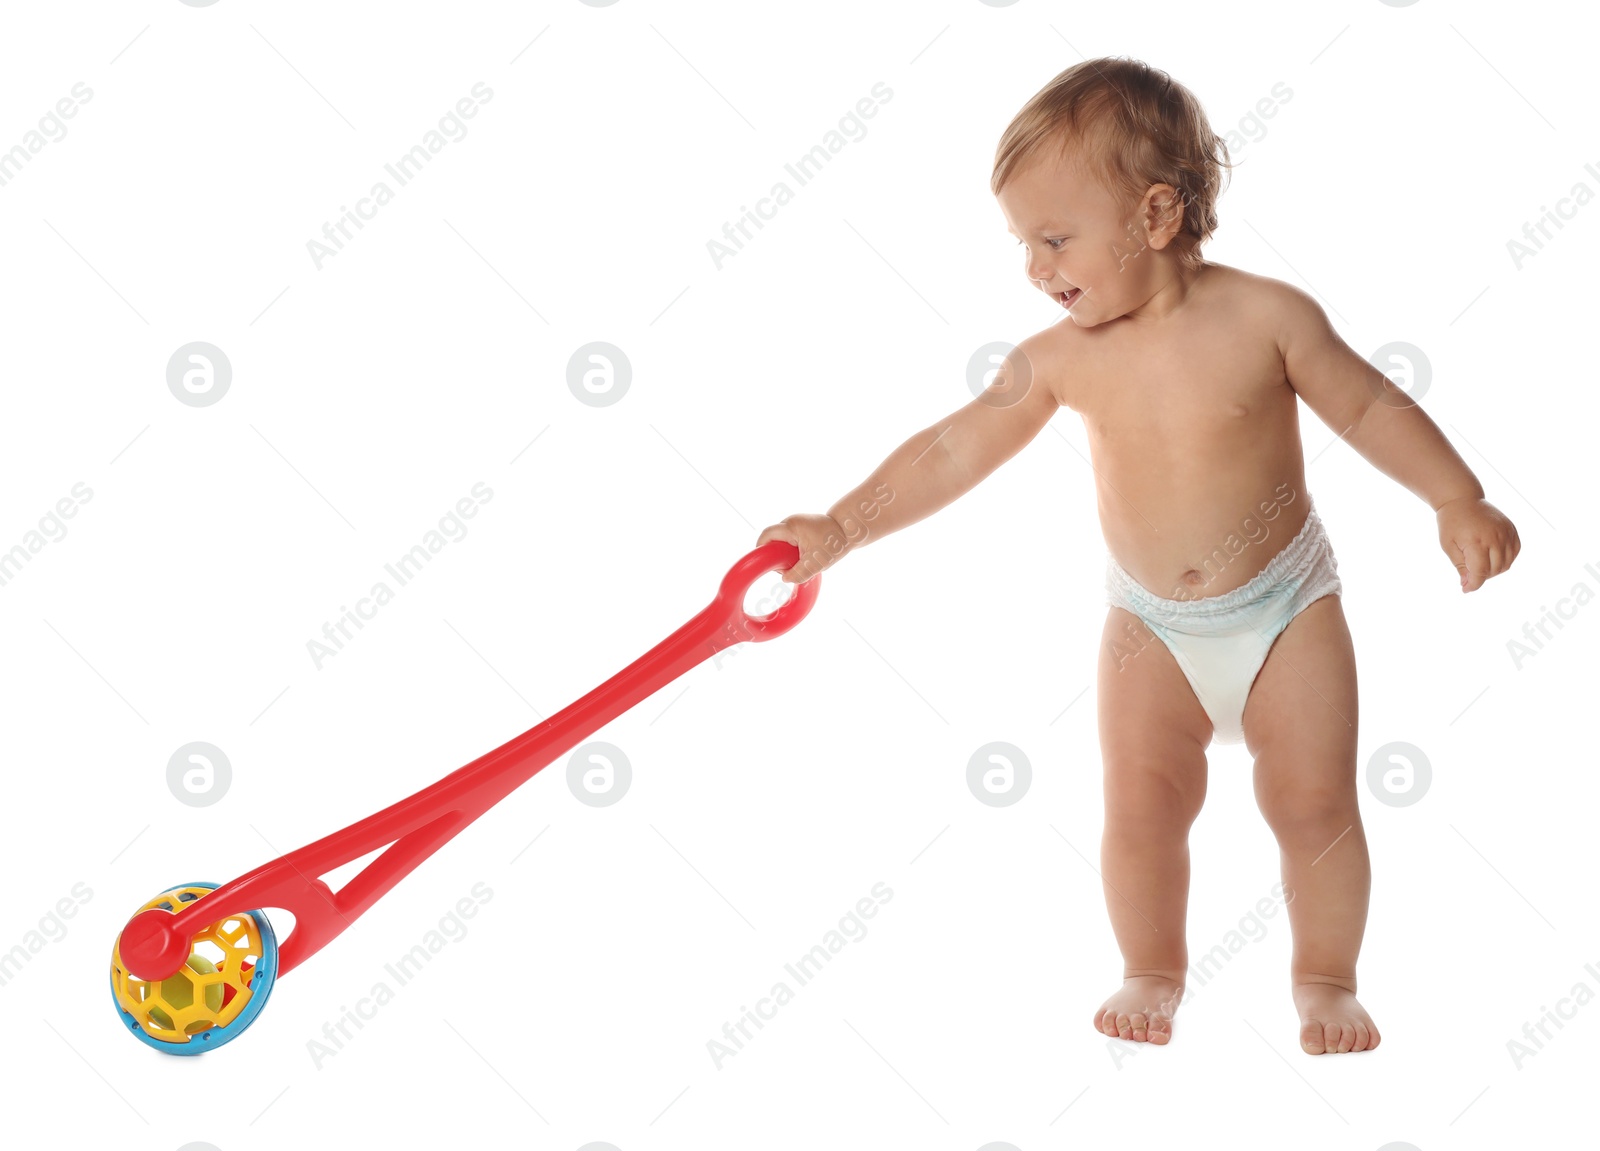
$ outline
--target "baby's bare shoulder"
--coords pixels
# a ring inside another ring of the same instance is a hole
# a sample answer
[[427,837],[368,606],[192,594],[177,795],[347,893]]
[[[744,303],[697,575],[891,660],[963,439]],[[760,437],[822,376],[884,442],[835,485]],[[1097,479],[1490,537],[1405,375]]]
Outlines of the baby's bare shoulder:
[[1214,300],[1232,316],[1259,322],[1265,332],[1276,337],[1281,346],[1285,337],[1298,329],[1324,322],[1323,309],[1309,293],[1295,285],[1267,276],[1224,265],[1207,265],[1215,274],[1211,289]]
[[1029,373],[1032,381],[1044,385],[1060,406],[1078,410],[1081,402],[1076,398],[1086,369],[1084,332],[1067,317],[1023,339],[1010,356]]

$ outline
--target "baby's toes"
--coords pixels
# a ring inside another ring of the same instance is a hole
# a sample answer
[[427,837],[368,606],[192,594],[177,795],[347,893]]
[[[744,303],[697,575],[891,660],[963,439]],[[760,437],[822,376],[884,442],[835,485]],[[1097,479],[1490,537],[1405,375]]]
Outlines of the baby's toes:
[[1302,1027],[1301,1040],[1302,1047],[1308,1054],[1323,1054],[1326,1049],[1324,1024],[1317,1020],[1313,1019],[1305,1022]]
[[1142,1013],[1135,1012],[1129,1015],[1132,1037],[1136,1041],[1148,1041],[1148,1017]]
[[1341,1025],[1335,1021],[1324,1024],[1324,1053],[1338,1053],[1342,1032]]
[[1130,1015],[1126,1013],[1117,1013],[1116,1020],[1117,1033],[1119,1037],[1125,1040],[1131,1040],[1133,1037]]
[[1340,1036],[1336,1049],[1337,1053],[1348,1053],[1354,1048],[1356,1036],[1354,1024],[1346,1023],[1341,1025]]
[[1149,1042],[1160,1045],[1168,1043],[1171,1037],[1171,1019],[1159,1016],[1151,1017],[1149,1025]]
[[1360,1052],[1368,1049],[1370,1042],[1370,1034],[1365,1022],[1357,1020],[1354,1025],[1356,1033],[1356,1039],[1351,1051]]

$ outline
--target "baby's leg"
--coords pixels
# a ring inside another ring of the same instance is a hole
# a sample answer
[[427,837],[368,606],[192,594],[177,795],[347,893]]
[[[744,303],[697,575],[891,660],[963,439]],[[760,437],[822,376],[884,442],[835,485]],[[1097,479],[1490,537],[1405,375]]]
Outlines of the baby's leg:
[[1180,1001],[1188,961],[1185,934],[1189,873],[1188,831],[1200,809],[1206,785],[1205,747],[1211,736],[1211,724],[1168,648],[1131,613],[1112,606],[1106,620],[1098,668],[1099,733],[1104,763],[1105,826],[1100,856],[1109,916],[1124,959],[1125,982],[1094,1015],[1095,1027],[1107,1035],[1162,1044],[1170,1040],[1172,1014]]
[[1294,942],[1291,979],[1301,1026],[1301,1049],[1313,1054],[1367,1050],[1378,1045],[1380,1033],[1355,997],[1357,960],[1366,921],[1370,880],[1368,854],[1357,802],[1357,681],[1352,643],[1338,595],[1317,599],[1292,620],[1273,645],[1249,695],[1243,718],[1246,746],[1255,758],[1254,780],[1257,802],[1277,838]]

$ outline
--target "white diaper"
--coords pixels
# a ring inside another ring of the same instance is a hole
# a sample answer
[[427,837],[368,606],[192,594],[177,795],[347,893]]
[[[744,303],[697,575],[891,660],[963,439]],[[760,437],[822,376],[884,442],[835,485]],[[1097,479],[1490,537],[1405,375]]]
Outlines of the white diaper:
[[1221,595],[1184,600],[1157,597],[1138,583],[1108,554],[1106,573],[1107,604],[1124,608],[1138,617],[1168,646],[1213,725],[1215,743],[1237,743],[1243,740],[1242,718],[1249,692],[1274,640],[1300,611],[1325,595],[1341,593],[1342,588],[1330,542],[1313,504],[1299,533],[1271,559],[1263,570],[1243,586]]

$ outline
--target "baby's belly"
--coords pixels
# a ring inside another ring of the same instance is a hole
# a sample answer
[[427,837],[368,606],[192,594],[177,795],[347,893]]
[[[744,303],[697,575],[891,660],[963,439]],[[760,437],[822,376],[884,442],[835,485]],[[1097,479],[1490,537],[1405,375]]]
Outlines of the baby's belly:
[[1115,560],[1153,595],[1184,600],[1220,595],[1246,584],[1293,538],[1305,522],[1309,504],[1297,444],[1291,458],[1212,460],[1206,466],[1161,470],[1145,462],[1123,466],[1097,464],[1098,507],[1106,543]]

